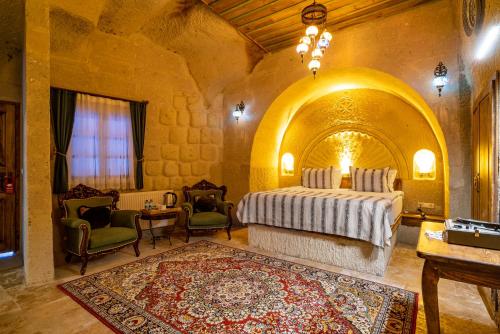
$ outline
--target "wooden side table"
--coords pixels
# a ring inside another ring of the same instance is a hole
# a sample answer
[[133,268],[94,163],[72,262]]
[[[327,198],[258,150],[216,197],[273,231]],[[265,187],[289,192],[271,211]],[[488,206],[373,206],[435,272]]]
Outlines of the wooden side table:
[[425,221],[422,226],[417,247],[417,255],[425,260],[422,276],[422,289],[428,334],[440,334],[440,326],[438,300],[438,283],[440,278],[442,278],[498,289],[500,288],[500,251],[450,244],[442,240],[429,239],[425,234],[426,231],[444,231],[444,224]]
[[[182,212],[182,208],[168,208],[164,210],[147,210],[145,209],[141,210],[141,219],[149,221],[149,229],[152,237],[153,249],[155,249],[156,244],[156,240],[163,236],[155,236],[153,232],[153,228],[152,223],[153,220],[162,220],[174,218],[178,220],[180,212]],[[175,229],[175,224],[173,225],[167,225],[165,229],[166,234],[165,235],[168,239],[172,246],[171,239],[171,235]]]

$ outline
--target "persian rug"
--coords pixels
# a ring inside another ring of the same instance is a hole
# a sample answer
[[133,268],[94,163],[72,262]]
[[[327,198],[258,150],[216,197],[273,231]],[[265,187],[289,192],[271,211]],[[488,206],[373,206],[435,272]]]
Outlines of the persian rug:
[[418,303],[418,294],[406,290],[298,264],[206,241],[200,241],[127,264],[65,283],[58,287],[117,333],[318,333],[361,334],[383,333],[414,334]]

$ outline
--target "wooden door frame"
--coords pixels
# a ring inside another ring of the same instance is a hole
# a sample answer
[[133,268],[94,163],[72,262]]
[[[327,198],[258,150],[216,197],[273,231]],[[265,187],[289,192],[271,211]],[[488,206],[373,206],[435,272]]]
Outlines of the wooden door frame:
[[[473,115],[476,108],[479,108],[481,101],[489,95],[491,95],[491,108],[492,112],[491,119],[491,135],[490,139],[492,144],[492,155],[490,161],[490,167],[492,171],[490,184],[491,190],[490,207],[492,208],[490,212],[491,216],[491,221],[500,223],[499,218],[499,214],[500,210],[499,205],[499,194],[497,180],[499,176],[499,170],[500,166],[498,161],[500,156],[498,152],[500,145],[500,133],[499,129],[500,123],[499,117],[500,99],[500,71],[495,71],[486,85],[486,86],[481,89],[480,93],[473,103],[470,116],[471,120],[471,130],[474,131],[473,127],[474,123]],[[471,135],[472,159],[474,158],[474,153],[473,140]],[[473,198],[474,194],[471,198],[471,216],[474,208]],[[475,191],[472,178],[471,192]],[[472,161],[471,168],[473,172],[475,161]]]
[[492,175],[492,189],[491,204],[492,208],[491,215],[492,221],[500,223],[499,218],[499,193],[498,188],[499,184],[498,180],[500,167],[498,161],[500,156],[499,151],[500,146],[499,143],[500,137],[499,132],[499,125],[500,127],[499,119],[500,97],[500,71],[496,71],[491,81],[490,92],[491,90],[492,116],[492,124],[493,128],[492,135],[492,151],[493,149],[492,166],[493,170]]
[[[17,102],[10,101],[0,100],[0,104],[9,104],[14,106],[15,112],[15,141],[16,145],[15,154],[15,171],[14,175],[15,195],[15,219],[14,232],[15,238],[14,243],[14,247],[13,251],[17,254],[19,254],[21,250],[21,225],[20,221],[21,217],[21,210],[22,206],[20,201],[21,199],[21,152],[22,148],[21,137],[21,103]],[[1,179],[0,182],[4,182]]]

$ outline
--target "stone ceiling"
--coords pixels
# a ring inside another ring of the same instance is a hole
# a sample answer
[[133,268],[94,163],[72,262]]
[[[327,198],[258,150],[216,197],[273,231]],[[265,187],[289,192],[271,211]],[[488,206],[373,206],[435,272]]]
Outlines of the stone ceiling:
[[143,0],[139,1],[123,0],[89,0],[85,1],[63,0],[50,0],[51,38],[51,52],[60,53],[68,52],[87,43],[90,35],[96,31],[126,38],[135,34],[142,34],[159,46],[179,54],[185,58],[192,75],[208,102],[225,87],[236,80],[242,80],[253,68],[263,55],[257,46],[247,40],[228,23],[212,12],[198,0]]

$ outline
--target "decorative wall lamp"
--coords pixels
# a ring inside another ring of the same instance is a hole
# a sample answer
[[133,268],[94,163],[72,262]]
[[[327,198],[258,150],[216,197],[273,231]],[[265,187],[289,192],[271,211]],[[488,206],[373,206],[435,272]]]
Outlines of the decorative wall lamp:
[[352,155],[350,151],[346,149],[341,155],[340,163],[341,169],[341,173],[344,175],[348,175],[350,172],[350,166],[352,166]]
[[447,67],[442,63],[444,62],[439,62],[434,71],[434,77],[433,84],[438,90],[439,97],[443,96],[441,94],[443,87],[447,85],[448,81],[447,74]]
[[294,156],[290,153],[286,153],[282,155],[281,164],[281,175],[284,176],[293,176],[294,174]]
[[240,103],[236,105],[235,109],[232,113],[232,114],[236,121],[237,124],[239,119],[242,116],[245,109],[245,105],[243,101],[240,102]]
[[436,161],[435,156],[433,152],[427,149],[421,149],[415,153],[413,161],[413,178],[419,180],[436,180]]

